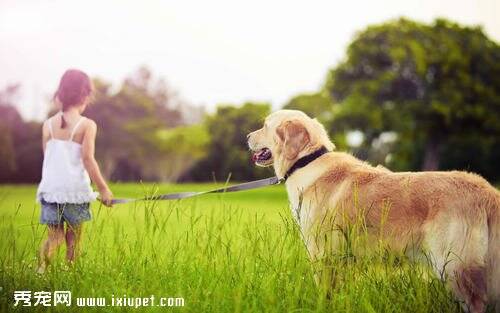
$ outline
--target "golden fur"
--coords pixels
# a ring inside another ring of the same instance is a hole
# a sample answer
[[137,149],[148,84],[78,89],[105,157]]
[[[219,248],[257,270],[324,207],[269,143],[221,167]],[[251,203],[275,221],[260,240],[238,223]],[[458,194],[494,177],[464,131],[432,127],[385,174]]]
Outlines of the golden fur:
[[391,250],[402,251],[410,248],[422,251],[428,256],[437,274],[446,279],[457,298],[464,303],[464,308],[472,312],[483,312],[488,302],[494,304],[500,300],[500,192],[478,175],[460,171],[442,172],[392,172],[381,166],[374,167],[346,153],[332,152],[334,146],[322,125],[302,112],[291,110],[280,110],[266,117],[264,127],[247,135],[249,147],[257,152],[264,148],[269,148],[273,156],[268,160],[259,160],[256,165],[274,167],[277,176],[282,178],[286,172],[298,159],[311,153],[324,146],[330,151],[292,174],[286,182],[286,186],[293,214],[302,232],[309,254],[314,261],[337,249],[341,239],[333,237],[327,240],[322,235],[329,230],[362,220],[370,236],[381,236]]

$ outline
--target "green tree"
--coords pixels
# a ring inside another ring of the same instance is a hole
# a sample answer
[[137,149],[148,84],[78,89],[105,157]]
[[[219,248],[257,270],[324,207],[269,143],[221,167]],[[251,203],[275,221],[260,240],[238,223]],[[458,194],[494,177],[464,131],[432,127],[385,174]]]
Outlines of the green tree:
[[16,151],[16,173],[12,181],[17,182],[39,182],[41,178],[41,173],[43,160],[42,139],[42,125],[38,122],[23,122],[22,131],[18,136],[14,137],[14,144]]
[[[452,144],[465,135],[485,138],[491,148],[491,142],[500,143],[500,46],[488,38],[479,27],[464,27],[442,19],[436,20],[431,26],[403,19],[372,26],[358,34],[347,50],[347,59],[329,73],[326,88],[339,103],[332,129],[336,131],[358,129],[363,131],[365,138],[365,147],[371,148],[384,132],[396,132],[397,142],[393,151],[395,168],[414,168],[421,164],[422,169],[433,170],[443,165],[444,153],[453,150]],[[490,150],[478,149],[486,154],[485,159],[491,159],[494,153]],[[467,168],[468,164],[453,163],[458,167]]]
[[15,107],[15,99],[19,91],[20,85],[16,84],[8,86],[0,92],[0,182],[23,183],[31,183],[40,181],[42,160],[41,129],[40,123],[34,122],[25,122]]
[[[156,145],[158,145],[160,153],[156,154],[157,160],[145,164],[145,170],[155,174],[159,177],[161,181],[177,181],[182,175],[187,173],[197,162],[206,156],[210,140],[210,136],[204,125],[181,126],[169,129],[160,130],[156,134],[152,134]],[[155,166],[147,166],[153,164]]]
[[264,118],[270,113],[270,105],[262,103],[245,103],[242,107],[238,107],[227,105],[219,106],[214,114],[207,117],[205,124],[211,138],[211,142],[208,149],[207,156],[196,165],[184,179],[189,179],[201,181],[211,180],[215,178],[219,181],[223,181],[230,176],[232,180],[240,181],[265,177],[271,173],[269,169],[257,168],[251,161],[250,153],[246,141],[246,135],[250,132],[262,127]]
[[16,156],[11,133],[10,128],[6,125],[2,123],[0,126],[0,178],[0,182],[4,182],[8,181],[11,176],[15,171],[16,167],[16,162],[15,158]]
[[[125,181],[131,180],[158,181],[171,181],[176,179],[178,175],[191,166],[193,162],[172,162],[173,156],[169,151],[170,141],[164,138],[167,130],[186,124],[179,108],[184,104],[176,98],[175,93],[171,92],[162,79],[154,79],[150,71],[143,67],[124,80],[119,90],[115,94],[111,90],[110,85],[98,80],[94,81],[96,97],[94,102],[84,114],[96,121],[99,129],[96,141],[96,154],[105,175],[112,180]],[[200,146],[190,141],[185,141],[182,146],[193,144],[192,149],[199,150]],[[168,166],[174,166],[175,170],[167,170]]]
[[[336,108],[327,90],[321,90],[320,92],[314,93],[298,94],[300,95],[295,96],[284,105],[282,109],[290,109],[302,111],[312,118],[316,118],[328,128],[332,129],[332,124]],[[346,142],[346,137],[344,132],[331,132],[331,136],[337,148],[344,150],[349,148]]]
[[322,91],[322,92],[306,94],[301,94],[294,97],[286,104],[283,107],[283,109],[291,109],[298,110],[302,111],[311,117],[316,118],[320,121],[324,123],[329,123],[333,117],[333,105],[332,101],[327,92]]

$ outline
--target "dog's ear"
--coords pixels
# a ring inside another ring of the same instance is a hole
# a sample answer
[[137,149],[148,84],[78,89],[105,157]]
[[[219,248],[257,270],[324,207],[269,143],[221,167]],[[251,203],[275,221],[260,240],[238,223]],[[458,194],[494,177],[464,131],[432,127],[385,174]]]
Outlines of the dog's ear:
[[276,130],[278,136],[283,143],[283,148],[284,154],[287,159],[291,160],[296,158],[300,151],[302,151],[305,147],[310,141],[309,133],[303,124],[298,120],[284,121]]

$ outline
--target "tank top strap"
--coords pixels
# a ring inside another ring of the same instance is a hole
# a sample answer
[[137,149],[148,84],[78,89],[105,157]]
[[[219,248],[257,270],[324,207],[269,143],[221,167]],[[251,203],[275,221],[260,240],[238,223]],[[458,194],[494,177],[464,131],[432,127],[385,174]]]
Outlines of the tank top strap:
[[70,139],[69,137],[69,141],[73,141],[73,138],[75,134],[77,129],[81,123],[84,118],[82,115],[73,128],[71,132]]

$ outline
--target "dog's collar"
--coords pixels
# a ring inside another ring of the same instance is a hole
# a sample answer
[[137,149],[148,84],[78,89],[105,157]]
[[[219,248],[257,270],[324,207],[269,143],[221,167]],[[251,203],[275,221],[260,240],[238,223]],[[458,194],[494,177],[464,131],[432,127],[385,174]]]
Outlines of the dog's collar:
[[285,181],[297,170],[304,167],[324,154],[328,152],[327,148],[323,145],[322,147],[314,152],[303,157],[297,160],[290,168],[285,174],[282,180]]

